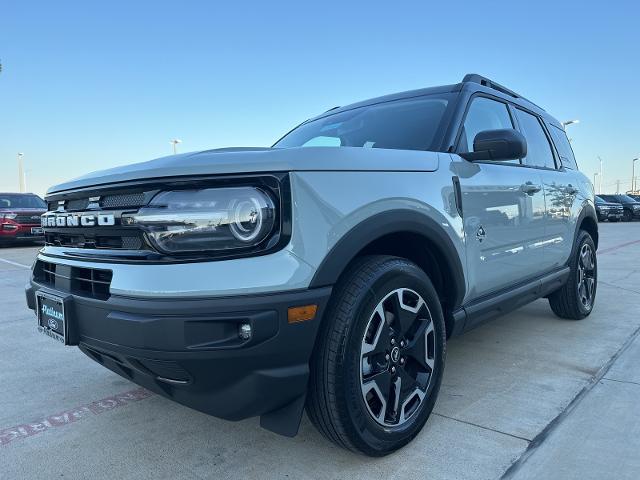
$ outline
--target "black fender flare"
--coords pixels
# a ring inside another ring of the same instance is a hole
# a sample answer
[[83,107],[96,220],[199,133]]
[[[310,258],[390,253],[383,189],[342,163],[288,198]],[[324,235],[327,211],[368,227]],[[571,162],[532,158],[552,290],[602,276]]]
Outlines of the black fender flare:
[[410,233],[417,234],[427,239],[436,250],[433,254],[438,255],[444,261],[453,282],[452,289],[452,309],[457,308],[461,303],[466,291],[466,283],[461,259],[451,238],[442,225],[435,220],[415,210],[403,209],[395,209],[379,213],[368,218],[355,226],[340,238],[322,261],[310,283],[310,288],[334,285],[348,264],[369,244],[387,235],[397,233]]
[[575,227],[573,239],[573,243],[570,255],[566,263],[567,266],[576,253],[576,247],[577,249],[576,240],[577,236],[580,230],[580,228],[585,218],[591,218],[595,222],[596,228],[596,234],[593,240],[597,251],[599,241],[598,226],[598,219],[595,207],[592,203],[585,202],[582,209],[578,215],[575,223]]
[[[576,226],[574,234],[574,240],[577,235],[580,228],[585,218],[591,218],[595,222],[596,228],[596,235],[593,239],[597,251],[599,241],[598,226],[598,219],[595,207],[594,205],[588,202],[585,202],[577,218],[576,222]],[[575,247],[575,241],[574,243],[574,249]],[[574,252],[572,251],[572,257]]]

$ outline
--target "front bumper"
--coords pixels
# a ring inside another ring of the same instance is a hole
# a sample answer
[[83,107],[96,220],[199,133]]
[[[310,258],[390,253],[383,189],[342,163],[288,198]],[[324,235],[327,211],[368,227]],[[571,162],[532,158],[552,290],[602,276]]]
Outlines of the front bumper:
[[[35,309],[35,293],[40,289],[70,298],[69,323],[80,349],[97,362],[124,377],[159,394],[195,409],[224,419],[233,420],[269,414],[305,396],[309,372],[309,362],[319,325],[331,292],[331,287],[292,292],[215,298],[208,297],[187,299],[147,298],[143,299],[112,295],[105,301],[48,288],[31,280],[26,289],[28,308]],[[288,307],[318,304],[318,310],[313,320],[290,324],[287,315]],[[252,328],[252,339],[242,340],[238,334],[239,325],[248,322]]]
[[40,233],[36,234],[32,233],[32,229],[41,229],[40,224],[27,225],[12,223],[4,223],[0,225],[0,242],[7,242],[24,240],[27,241],[44,241],[44,234]]
[[598,211],[597,212],[598,219],[599,221],[608,220],[621,220],[623,217],[623,211],[621,210],[600,210]]

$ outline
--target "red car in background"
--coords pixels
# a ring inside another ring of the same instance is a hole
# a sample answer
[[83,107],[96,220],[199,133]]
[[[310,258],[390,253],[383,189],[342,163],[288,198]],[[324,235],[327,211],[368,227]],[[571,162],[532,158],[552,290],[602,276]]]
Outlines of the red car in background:
[[13,243],[19,241],[44,241],[44,235],[40,218],[47,210],[47,205],[41,198],[34,194],[30,193],[0,193],[0,244]]

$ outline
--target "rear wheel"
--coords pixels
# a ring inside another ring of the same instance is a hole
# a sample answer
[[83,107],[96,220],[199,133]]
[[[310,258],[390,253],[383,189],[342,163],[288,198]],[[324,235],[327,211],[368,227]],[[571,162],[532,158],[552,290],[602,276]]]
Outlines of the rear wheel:
[[562,318],[578,320],[583,319],[591,313],[595,300],[597,285],[597,261],[595,245],[590,235],[585,231],[581,230],[576,241],[577,243],[574,255],[569,264],[570,270],[569,278],[564,286],[548,297],[550,305],[555,314]]
[[307,408],[311,421],[328,439],[341,446],[372,456],[386,455],[407,444],[422,428],[433,409],[442,377],[445,355],[445,333],[443,316],[438,297],[427,275],[412,262],[397,257],[372,256],[359,259],[335,287],[336,294],[326,315],[311,364],[311,377]]

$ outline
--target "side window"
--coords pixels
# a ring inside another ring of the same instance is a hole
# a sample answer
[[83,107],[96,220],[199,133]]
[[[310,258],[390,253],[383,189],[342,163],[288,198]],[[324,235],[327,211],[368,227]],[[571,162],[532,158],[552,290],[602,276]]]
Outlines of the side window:
[[515,110],[523,134],[527,141],[527,156],[523,159],[524,165],[552,168],[556,168],[552,149],[548,139],[544,131],[539,119],[535,116],[517,108]]
[[574,170],[578,170],[578,169],[574,154],[566,134],[564,130],[552,125],[549,128],[554,143],[559,153],[562,165],[566,168]]
[[[506,104],[484,97],[476,97],[472,102],[469,108],[464,122],[463,129],[459,144],[458,151],[463,152],[473,151],[473,142],[476,135],[482,131],[489,130],[513,128],[513,124]],[[519,163],[518,158],[507,162],[515,163]]]

